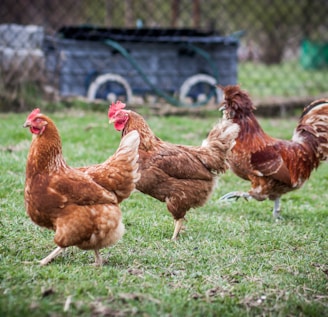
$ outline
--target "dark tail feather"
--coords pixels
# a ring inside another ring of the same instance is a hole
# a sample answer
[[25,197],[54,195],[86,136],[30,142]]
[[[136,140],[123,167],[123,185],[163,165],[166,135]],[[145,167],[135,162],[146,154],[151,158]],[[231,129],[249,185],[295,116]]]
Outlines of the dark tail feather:
[[304,108],[304,110],[300,118],[298,127],[297,127],[296,131],[306,131],[311,134],[315,136],[319,143],[318,148],[318,154],[321,161],[328,160],[328,99],[320,99],[315,101],[314,101]]

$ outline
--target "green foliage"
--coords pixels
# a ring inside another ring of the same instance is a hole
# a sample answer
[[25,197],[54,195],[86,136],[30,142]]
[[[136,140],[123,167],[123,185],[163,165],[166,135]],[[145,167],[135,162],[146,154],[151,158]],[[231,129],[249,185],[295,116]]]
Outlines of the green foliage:
[[[248,190],[249,184],[228,172],[219,178],[217,188],[205,206],[188,212],[186,228],[176,243],[170,240],[173,230],[173,221],[164,204],[140,193],[134,193],[122,203],[123,220],[127,230],[122,240],[112,248],[100,251],[109,263],[101,268],[92,267],[93,252],[70,248],[46,267],[40,267],[37,262],[55,248],[52,232],[40,228],[33,224],[25,213],[23,196],[25,163],[31,137],[30,132],[21,128],[28,113],[22,114],[1,114],[0,155],[1,162],[0,219],[0,316],[7,316],[288,316],[324,316],[328,314],[327,244],[328,211],[326,206],[328,182],[328,164],[322,164],[302,189],[285,195],[282,200],[284,221],[274,222],[271,214],[272,202],[240,201],[225,204],[219,203],[219,197],[230,190]],[[102,112],[87,112],[80,110],[70,110],[51,114],[62,136],[64,156],[72,167],[104,161],[119,145],[120,134],[108,125],[106,110]],[[172,142],[195,145],[200,143],[217,119],[213,117],[204,119],[181,117],[148,117],[147,120],[157,135]],[[266,131],[275,137],[290,138],[297,121],[296,117],[285,120],[262,119],[261,123]]]

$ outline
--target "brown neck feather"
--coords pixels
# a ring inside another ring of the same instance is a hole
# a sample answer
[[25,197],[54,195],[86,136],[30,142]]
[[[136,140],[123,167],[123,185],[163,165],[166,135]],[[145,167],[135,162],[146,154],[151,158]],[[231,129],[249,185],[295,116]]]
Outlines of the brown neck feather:
[[54,123],[48,118],[47,119],[48,123],[44,131],[41,135],[33,135],[33,139],[28,156],[27,165],[27,173],[31,172],[32,173],[36,171],[47,171],[45,172],[55,171],[59,169],[67,166],[62,155],[62,146],[60,137],[57,129]]
[[122,132],[122,136],[134,130],[138,131],[140,136],[140,142],[139,149],[147,151],[153,148],[160,140],[153,132],[148,125],[144,118],[136,112],[130,111],[129,115],[129,119],[126,124],[125,127]]

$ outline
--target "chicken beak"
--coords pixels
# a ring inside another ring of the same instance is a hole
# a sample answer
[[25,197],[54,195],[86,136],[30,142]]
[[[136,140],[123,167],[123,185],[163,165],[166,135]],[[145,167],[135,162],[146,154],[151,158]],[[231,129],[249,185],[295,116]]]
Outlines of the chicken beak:
[[226,109],[225,106],[223,106],[219,108],[219,111],[224,111]]
[[109,124],[111,124],[115,122],[115,119],[114,118],[110,118],[109,120]]
[[23,128],[26,128],[31,126],[31,122],[27,120],[28,121],[25,121],[24,125],[23,123]]

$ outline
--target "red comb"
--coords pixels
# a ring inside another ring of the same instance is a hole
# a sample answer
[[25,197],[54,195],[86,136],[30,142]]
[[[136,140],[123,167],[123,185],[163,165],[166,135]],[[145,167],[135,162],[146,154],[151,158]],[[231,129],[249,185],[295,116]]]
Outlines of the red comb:
[[125,108],[126,104],[122,103],[121,101],[117,101],[116,103],[113,102],[109,108],[108,113],[108,117],[111,118],[116,114],[116,112],[120,110]]
[[31,121],[32,120],[40,113],[40,109],[38,108],[35,109],[31,112],[27,118],[27,120]]

